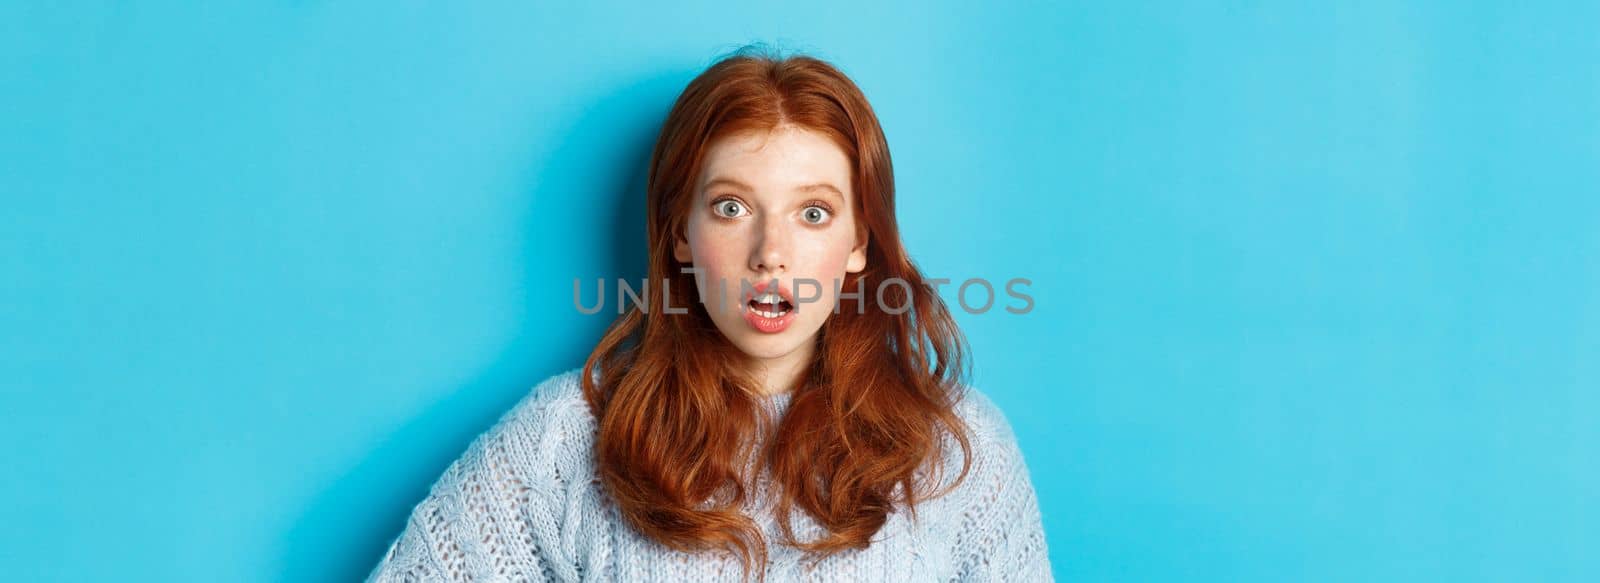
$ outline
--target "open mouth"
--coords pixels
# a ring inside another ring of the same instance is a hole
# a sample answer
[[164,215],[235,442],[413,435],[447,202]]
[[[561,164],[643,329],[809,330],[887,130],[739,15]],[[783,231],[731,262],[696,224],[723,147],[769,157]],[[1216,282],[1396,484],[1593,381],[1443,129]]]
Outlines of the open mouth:
[[753,329],[765,334],[774,334],[783,333],[795,320],[797,315],[790,291],[778,285],[773,281],[758,283],[747,299],[743,317]]
[[746,303],[752,312],[765,318],[779,318],[789,313],[793,309],[793,305],[776,293],[766,292],[755,296]]

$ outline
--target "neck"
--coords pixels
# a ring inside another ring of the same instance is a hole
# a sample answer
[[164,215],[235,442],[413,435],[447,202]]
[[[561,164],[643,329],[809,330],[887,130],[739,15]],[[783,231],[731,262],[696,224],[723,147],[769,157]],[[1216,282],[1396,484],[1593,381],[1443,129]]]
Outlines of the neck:
[[768,396],[792,392],[810,364],[815,350],[815,342],[807,342],[788,354],[779,357],[767,359],[758,359],[753,362],[753,369],[756,377],[762,384],[763,393]]

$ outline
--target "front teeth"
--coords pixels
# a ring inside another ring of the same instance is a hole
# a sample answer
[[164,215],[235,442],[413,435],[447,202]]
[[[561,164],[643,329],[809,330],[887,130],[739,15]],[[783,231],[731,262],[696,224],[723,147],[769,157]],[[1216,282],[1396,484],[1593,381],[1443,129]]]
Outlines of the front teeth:
[[[767,292],[753,296],[751,301],[758,304],[780,305],[783,301],[782,296],[774,292]],[[787,314],[788,310],[772,311],[763,310],[752,307],[752,312],[763,317],[770,318],[777,318]]]

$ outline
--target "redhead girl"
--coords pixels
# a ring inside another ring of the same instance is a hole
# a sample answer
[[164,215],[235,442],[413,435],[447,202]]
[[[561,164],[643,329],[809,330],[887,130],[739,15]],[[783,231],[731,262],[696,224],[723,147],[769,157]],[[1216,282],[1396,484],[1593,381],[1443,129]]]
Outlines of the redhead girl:
[[991,400],[966,384],[965,342],[948,309],[911,260],[899,237],[891,161],[885,137],[862,91],[836,68],[815,58],[741,53],[713,64],[684,88],[663,125],[651,159],[647,184],[648,296],[614,321],[583,367],[546,379],[477,439],[432,487],[370,576],[370,581],[1046,581],[1052,578],[1035,492],[1010,425]]

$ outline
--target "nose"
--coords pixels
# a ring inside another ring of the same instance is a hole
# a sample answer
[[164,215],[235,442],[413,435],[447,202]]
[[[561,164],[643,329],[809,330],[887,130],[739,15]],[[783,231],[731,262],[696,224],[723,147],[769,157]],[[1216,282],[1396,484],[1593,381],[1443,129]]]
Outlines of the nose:
[[772,276],[786,272],[791,250],[790,246],[789,233],[785,227],[782,218],[773,214],[767,214],[758,228],[756,244],[753,246],[749,266],[754,272],[763,276]]

